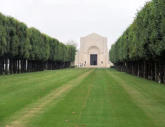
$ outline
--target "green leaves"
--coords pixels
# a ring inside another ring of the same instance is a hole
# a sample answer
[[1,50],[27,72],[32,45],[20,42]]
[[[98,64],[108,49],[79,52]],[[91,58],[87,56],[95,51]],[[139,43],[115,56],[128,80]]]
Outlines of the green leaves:
[[117,41],[111,48],[110,53],[110,60],[115,63],[123,62],[128,61],[133,61],[153,59],[156,57],[161,57],[162,53],[165,52],[165,5],[165,1],[163,0],[154,0],[150,2],[147,2],[143,9],[142,10],[138,12],[137,16],[134,21],[129,27]]
[[47,35],[42,33],[38,30],[34,28],[28,28],[25,24],[20,22],[15,19],[14,18],[5,16],[0,13],[0,57],[3,56],[10,58],[23,59],[38,61],[42,61],[42,62],[50,60],[50,61],[54,62],[59,61],[64,63],[65,62],[70,62],[74,61],[75,55],[76,50],[74,46],[70,45],[65,45],[57,40],[57,39],[52,38]]

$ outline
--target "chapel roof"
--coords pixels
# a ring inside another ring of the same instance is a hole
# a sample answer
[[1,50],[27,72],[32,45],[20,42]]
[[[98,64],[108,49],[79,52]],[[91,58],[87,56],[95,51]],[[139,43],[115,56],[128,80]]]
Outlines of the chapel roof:
[[101,38],[105,37],[96,33],[92,33],[82,38],[93,37],[101,37]]

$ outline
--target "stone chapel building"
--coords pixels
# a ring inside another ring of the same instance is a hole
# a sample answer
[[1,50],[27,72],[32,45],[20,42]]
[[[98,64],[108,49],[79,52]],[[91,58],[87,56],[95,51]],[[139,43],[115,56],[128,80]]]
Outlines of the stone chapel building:
[[110,63],[109,58],[109,54],[107,46],[107,38],[102,36],[95,33],[93,33],[89,35],[84,37],[80,38],[80,50],[78,51],[77,52],[75,60],[75,66],[85,68],[109,68],[111,64]]

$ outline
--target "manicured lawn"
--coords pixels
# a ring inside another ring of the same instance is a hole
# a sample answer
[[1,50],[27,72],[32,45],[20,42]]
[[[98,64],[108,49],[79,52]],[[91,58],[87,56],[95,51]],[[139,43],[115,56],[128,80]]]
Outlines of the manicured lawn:
[[0,127],[165,127],[165,86],[154,82],[139,78],[123,73],[108,69],[65,69],[67,70],[48,71],[33,73],[21,74],[6,76],[0,76]]

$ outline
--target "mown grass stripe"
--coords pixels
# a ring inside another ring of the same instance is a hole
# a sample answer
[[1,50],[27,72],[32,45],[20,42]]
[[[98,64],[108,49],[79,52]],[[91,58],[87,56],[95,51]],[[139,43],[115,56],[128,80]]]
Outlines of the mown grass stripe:
[[93,88],[89,97],[86,108],[83,112],[81,122],[82,125],[83,123],[87,126],[92,127],[101,127],[99,126],[106,127],[121,127],[119,126],[126,127],[130,127],[134,126],[135,127],[140,127],[138,126],[144,127],[152,125],[153,124],[149,122],[149,120],[142,110],[133,103],[132,100],[127,93],[121,86],[117,84],[116,80],[115,80],[107,74],[105,70],[100,70],[98,69],[95,74],[93,82]]
[[53,91],[45,97],[40,99],[39,101],[31,106],[26,108],[27,109],[23,109],[26,110],[21,113],[20,112],[21,116],[21,117],[16,119],[16,120],[12,122],[9,125],[8,123],[8,127],[24,127],[26,122],[31,118],[33,117],[42,110],[44,110],[44,109],[47,105],[53,101],[54,101],[54,104],[56,99],[57,99],[57,103],[56,101],[57,104],[59,100],[58,98],[62,96],[68,92],[77,85],[78,85],[81,80],[87,76],[88,76],[89,73],[91,73],[91,71],[88,72],[84,73],[86,74],[81,75],[75,79],[70,81],[64,85],[58,88],[54,91]]
[[[163,120],[165,112],[165,97],[164,95],[165,91],[165,87],[156,83],[129,75],[125,73],[118,72],[114,70],[102,69],[91,69],[92,72],[81,80],[77,80],[80,76],[85,74],[86,71],[90,71],[90,69],[82,70],[72,69],[69,71],[62,70],[61,75],[65,76],[62,78],[52,72],[51,71],[50,75],[55,75],[42,81],[36,80],[35,82],[27,83],[30,86],[26,86],[17,90],[15,88],[14,92],[20,92],[18,95],[22,95],[20,93],[26,91],[26,93],[32,93],[36,91],[38,97],[33,102],[29,102],[24,105],[23,106],[19,105],[20,108],[16,110],[15,109],[16,113],[12,112],[12,117],[7,114],[8,110],[13,110],[12,105],[18,105],[20,97],[12,96],[11,97],[9,92],[5,95],[7,100],[5,101],[8,103],[3,105],[8,107],[6,109],[2,106],[0,99],[0,123],[0,126],[5,127],[5,125],[8,125],[17,120],[19,121],[18,127],[76,127],[153,127],[164,127],[165,123]],[[30,96],[22,96],[22,99],[21,104],[28,101],[26,99],[32,100],[34,95]],[[44,88],[49,88],[45,94],[41,93],[36,90],[38,89],[40,90]],[[1,121],[1,116],[4,118],[4,115],[1,115],[6,112],[6,121]],[[9,103],[10,99],[15,99],[18,101],[13,101]],[[39,82],[37,86],[32,83],[36,83]],[[42,77],[43,73],[39,76]],[[52,78],[55,76],[57,79]],[[77,82],[76,84],[75,79]]]
[[36,117],[28,122],[29,127],[54,127],[52,126],[59,127],[83,127],[81,126],[90,127],[132,127],[132,126],[137,127],[149,127],[153,125],[142,110],[138,107],[136,105],[132,100],[125,90],[104,70],[100,69],[96,69],[93,73],[91,73],[88,77],[84,79],[82,83],[74,89],[71,90],[59,103],[54,105],[50,105],[44,112],[39,115],[36,115]]
[[[164,127],[165,123],[164,119],[165,117],[165,105],[157,105],[159,104],[155,102],[157,101],[147,92],[147,94],[143,92],[147,91],[148,90],[143,91],[142,92],[140,88],[144,86],[141,86],[140,83],[137,82],[138,78],[134,79],[134,77],[128,76],[129,78],[129,80],[125,79],[126,78],[120,77],[124,74],[114,73],[109,72],[109,73],[114,79],[120,83],[120,87],[121,86],[125,89],[132,99],[133,102],[137,104],[138,108],[139,106],[151,120],[153,122],[153,126],[156,127],[154,126],[160,127]],[[153,87],[152,85],[150,86],[148,84],[148,87]],[[136,84],[136,86],[132,85],[135,84]],[[133,79],[135,80],[131,80],[132,79]],[[146,81],[149,82],[151,81]],[[145,85],[144,83],[143,85]],[[156,85],[158,85],[157,83]],[[139,88],[138,86],[139,85]],[[165,104],[165,101],[164,102]]]
[[[93,70],[89,75],[82,80],[79,85],[78,85],[73,89],[57,104],[53,102],[41,113],[29,121],[27,124],[30,127],[43,127],[47,126],[47,127],[51,126],[60,127],[71,126],[75,127],[81,119],[81,113],[86,106],[86,102],[88,101],[88,95],[89,97],[91,87],[90,80],[93,80],[94,72]],[[87,94],[87,90],[88,92],[89,94]]]
[[[57,72],[55,71],[51,71],[52,78],[47,78],[47,80],[45,81],[41,81],[43,82],[37,81],[31,83],[23,84],[21,85],[24,87],[20,88],[16,89],[17,90],[12,91],[12,88],[15,87],[17,88],[17,84],[16,86],[15,83],[11,82],[9,84],[5,84],[10,88],[11,87],[10,91],[9,93],[7,92],[2,95],[0,95],[0,126],[3,126],[4,124],[9,122],[9,118],[21,110],[26,106],[36,102],[39,99],[45,96],[50,92],[55,89],[72,79],[76,78],[84,72],[86,72],[86,70],[75,69],[70,69],[69,71],[67,70],[59,70],[59,72],[63,75],[59,75],[53,74]],[[42,76],[42,71],[40,77],[41,78],[45,78],[43,77]],[[5,89],[2,87],[0,87],[3,90]],[[46,71],[45,73],[47,73]],[[57,74],[59,74],[58,72]],[[1,82],[1,78],[0,80]],[[6,92],[6,88],[5,90]],[[8,92],[8,88],[7,90]],[[34,77],[35,79],[35,76]]]

